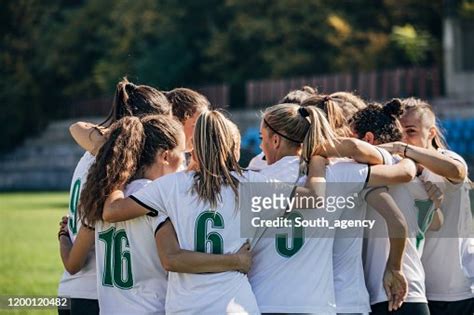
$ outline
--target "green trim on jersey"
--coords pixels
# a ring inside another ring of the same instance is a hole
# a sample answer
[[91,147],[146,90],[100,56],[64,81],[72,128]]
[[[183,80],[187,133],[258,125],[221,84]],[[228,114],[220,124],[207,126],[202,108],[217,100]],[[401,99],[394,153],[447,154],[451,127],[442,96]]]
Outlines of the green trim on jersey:
[[415,199],[414,205],[418,211],[417,217],[418,219],[418,224],[419,230],[416,236],[416,248],[419,249],[422,243],[425,238],[425,233],[429,228],[432,222],[434,215],[434,211],[433,202],[429,199],[423,200]]

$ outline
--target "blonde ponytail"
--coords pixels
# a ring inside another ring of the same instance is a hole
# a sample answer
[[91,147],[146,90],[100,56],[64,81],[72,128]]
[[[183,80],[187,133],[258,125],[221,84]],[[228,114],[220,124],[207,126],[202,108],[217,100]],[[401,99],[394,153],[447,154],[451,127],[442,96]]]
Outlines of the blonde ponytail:
[[348,119],[344,115],[341,104],[340,105],[341,100],[328,95],[315,95],[306,99],[302,104],[302,106],[313,106],[318,108],[324,112],[329,123],[333,131],[340,137],[350,137],[352,134],[348,123]]
[[201,200],[209,203],[212,209],[216,209],[218,203],[222,201],[221,191],[223,186],[228,186],[234,191],[236,203],[238,200],[238,187],[239,181],[231,172],[235,172],[241,176],[242,170],[238,163],[239,138],[233,134],[238,130],[236,126],[221,113],[215,110],[202,112],[196,122],[193,139],[194,151],[198,166],[198,169],[194,176],[193,190]]
[[306,111],[308,115],[310,126],[309,124],[309,129],[304,139],[302,149],[302,153],[301,157],[304,162],[308,164],[311,159],[311,157],[320,152],[326,145],[333,146],[337,140],[337,136],[333,131],[331,126],[326,118],[324,113],[319,109],[313,106],[307,106],[305,107],[301,107],[303,112]]

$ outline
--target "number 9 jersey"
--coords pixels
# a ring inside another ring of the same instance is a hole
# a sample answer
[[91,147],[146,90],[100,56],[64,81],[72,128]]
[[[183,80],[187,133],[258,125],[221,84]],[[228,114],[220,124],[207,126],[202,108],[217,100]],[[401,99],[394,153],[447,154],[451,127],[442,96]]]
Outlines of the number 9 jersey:
[[[84,267],[77,273],[72,275],[65,271],[60,281],[58,291],[58,296],[65,296],[73,298],[88,299],[97,300],[96,276],[95,259],[95,252],[93,248],[88,256]],[[77,234],[81,226],[80,221],[78,218],[77,210],[81,192],[85,184],[89,169],[95,160],[95,157],[86,151],[79,161],[74,171],[70,188],[70,193],[68,228],[69,234],[72,242],[74,242]]]

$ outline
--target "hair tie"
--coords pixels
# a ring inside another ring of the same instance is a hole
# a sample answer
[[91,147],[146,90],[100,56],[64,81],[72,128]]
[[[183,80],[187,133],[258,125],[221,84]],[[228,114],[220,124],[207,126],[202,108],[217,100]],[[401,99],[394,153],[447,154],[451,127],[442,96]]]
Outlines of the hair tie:
[[134,92],[137,86],[134,84],[130,82],[127,82],[125,86],[125,89],[129,94],[133,92],[133,90]]
[[323,102],[328,102],[326,101],[332,100],[332,99],[330,95],[326,95],[323,99]]
[[268,126],[270,130],[271,130],[276,134],[288,140],[299,144],[303,142],[298,140],[297,140],[290,137],[281,133],[271,126],[265,118],[263,118],[264,123]]
[[306,108],[304,106],[300,106],[299,110],[298,108],[298,113],[304,118],[308,117],[310,115]]

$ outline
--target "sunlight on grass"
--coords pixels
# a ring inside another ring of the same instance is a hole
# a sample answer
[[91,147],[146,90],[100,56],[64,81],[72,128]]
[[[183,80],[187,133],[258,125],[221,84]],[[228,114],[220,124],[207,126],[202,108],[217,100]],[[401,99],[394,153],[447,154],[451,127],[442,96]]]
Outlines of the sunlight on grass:
[[[0,244],[2,255],[0,259],[0,295],[37,295],[56,296],[58,283],[63,271],[59,255],[57,237],[58,223],[62,215],[67,214],[68,198],[68,192],[55,192],[53,193],[0,193],[0,229],[1,233]],[[26,310],[13,312],[0,309],[0,314],[10,313],[15,314],[58,314],[55,309],[38,311]]]

